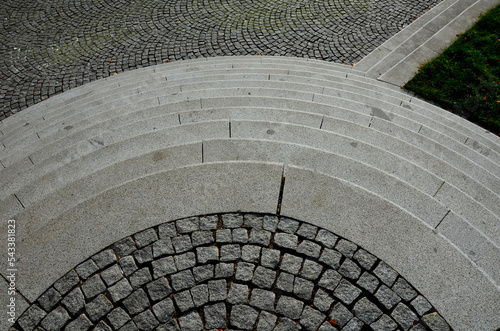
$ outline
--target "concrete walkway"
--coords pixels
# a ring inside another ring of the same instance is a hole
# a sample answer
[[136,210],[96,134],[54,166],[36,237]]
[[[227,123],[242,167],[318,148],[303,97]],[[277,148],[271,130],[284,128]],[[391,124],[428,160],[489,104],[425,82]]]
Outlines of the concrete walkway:
[[[330,265],[318,256],[302,251],[297,258],[308,259],[339,274],[339,282],[331,289],[321,288],[333,302],[327,309],[307,301],[297,314],[289,317],[277,308],[283,293],[275,291],[276,307],[266,308],[250,303],[255,290],[251,288],[249,306],[237,308],[223,299],[211,301],[210,311],[222,315],[222,301],[228,310],[256,311],[255,324],[265,317],[265,311],[274,314],[276,328],[313,330],[322,313],[322,330],[373,328],[405,330],[440,329],[469,330],[497,330],[500,326],[500,169],[500,138],[450,113],[412,97],[394,85],[368,77],[358,67],[313,59],[256,55],[208,58],[179,61],[133,70],[92,82],[50,98],[0,122],[0,218],[2,233],[7,233],[10,218],[16,221],[16,318],[27,310],[16,329],[52,328],[83,329],[95,327],[118,329],[106,309],[126,312],[134,325],[144,329],[170,323],[153,307],[161,300],[152,298],[147,286],[160,279],[176,290],[171,273],[154,276],[156,259],[171,258],[176,267],[194,260],[185,253],[198,254],[198,250],[165,252],[147,259],[148,250],[153,254],[156,240],[141,243],[142,233],[156,234],[162,240],[161,229],[175,223],[179,232],[169,237],[181,238],[191,231],[183,232],[180,219],[218,214],[221,223],[227,213],[257,214],[281,220],[294,219],[306,228],[316,228],[314,235],[283,228],[271,231],[273,240],[288,234],[298,238],[280,253],[280,267],[287,268],[284,257],[302,246],[324,245],[316,236],[323,230],[338,239],[320,249],[320,255],[332,249],[339,265]],[[135,312],[124,298],[111,297],[112,273],[132,284],[125,263],[130,260],[151,273],[152,279],[133,289],[147,293],[151,302]],[[193,319],[194,306],[183,310],[181,300],[172,292],[175,321],[184,330],[200,329],[181,321],[199,319],[208,329],[220,322],[206,320],[203,314]],[[245,280],[227,276],[226,285],[254,286],[261,275],[254,273]],[[85,310],[65,303],[67,293],[83,292]],[[0,300],[8,303],[8,266],[2,269]],[[379,282],[371,290],[361,286],[362,269]],[[132,249],[125,255],[119,247],[126,238],[133,238]],[[240,325],[229,318],[225,327],[248,329],[258,325]],[[287,297],[301,301],[302,284]],[[339,303],[349,312],[344,323],[338,315]],[[378,261],[368,266],[360,256],[364,252]],[[417,294],[406,300],[402,283]],[[394,273],[394,282],[387,280],[379,267]],[[357,291],[346,284],[359,286],[363,295],[347,298]],[[230,228],[219,222],[212,234]],[[196,254],[195,267],[204,266],[203,258]],[[252,226],[238,227],[250,236]],[[320,293],[319,283],[314,282],[313,295]],[[206,242],[207,246],[222,250],[222,245]],[[1,329],[8,329],[7,319],[0,320]],[[85,293],[95,287],[102,289],[94,295]],[[323,323],[331,320],[340,321],[338,326]],[[250,262],[241,257],[229,262]],[[195,284],[210,286],[208,279]],[[391,297],[398,303],[388,304],[387,298]],[[278,286],[277,274],[271,287]]]

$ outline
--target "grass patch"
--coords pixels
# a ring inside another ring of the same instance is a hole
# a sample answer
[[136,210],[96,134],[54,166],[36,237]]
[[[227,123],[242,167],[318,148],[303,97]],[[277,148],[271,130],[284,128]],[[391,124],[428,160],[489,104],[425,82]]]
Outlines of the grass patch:
[[500,135],[500,5],[484,14],[474,26],[459,36],[458,40],[454,43],[439,56],[421,67],[418,74],[403,87],[428,100],[434,101],[444,108],[463,117],[496,134]]

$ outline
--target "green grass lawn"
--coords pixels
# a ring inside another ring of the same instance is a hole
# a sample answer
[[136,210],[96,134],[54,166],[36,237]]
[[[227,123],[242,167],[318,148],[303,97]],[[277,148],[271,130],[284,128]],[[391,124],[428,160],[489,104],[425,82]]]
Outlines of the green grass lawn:
[[428,100],[433,101],[448,110],[471,121],[496,134],[500,135],[500,5],[484,14],[481,18],[471,29],[460,35],[457,41],[435,59],[423,65],[416,76],[406,84],[405,88]]

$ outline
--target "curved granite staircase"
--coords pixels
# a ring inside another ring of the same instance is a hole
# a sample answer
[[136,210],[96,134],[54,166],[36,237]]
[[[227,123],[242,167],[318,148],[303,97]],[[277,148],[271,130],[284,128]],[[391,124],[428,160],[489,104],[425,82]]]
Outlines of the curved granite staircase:
[[5,231],[8,219],[16,219],[18,264],[24,266],[18,280],[18,292],[32,302],[71,268],[121,238],[166,221],[197,215],[238,211],[268,213],[306,220],[341,235],[376,255],[390,265],[426,296],[455,330],[492,330],[500,324],[500,138],[454,115],[411,96],[391,85],[369,78],[349,66],[295,58],[248,56],[181,61],[132,71],[84,85],[40,103],[0,123],[0,220]]

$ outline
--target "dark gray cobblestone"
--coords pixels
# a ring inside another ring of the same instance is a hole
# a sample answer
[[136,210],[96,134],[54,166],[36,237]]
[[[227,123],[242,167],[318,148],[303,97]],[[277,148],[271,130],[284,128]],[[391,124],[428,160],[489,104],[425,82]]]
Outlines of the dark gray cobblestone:
[[[70,271],[45,292],[17,321],[12,330],[221,330],[298,330],[315,331],[380,330],[451,331],[446,322],[426,300],[410,284],[388,265],[356,245],[325,230],[309,224],[289,219],[281,219],[270,215],[224,214],[198,218],[194,217],[160,225],[121,240]],[[138,252],[160,246],[162,253],[148,261],[135,259]],[[266,239],[247,243],[244,235],[267,232]]]
[[[0,120],[54,95],[95,80],[133,69],[172,61],[204,57],[246,55],[273,55],[311,58],[349,64],[355,63],[438,3],[440,0],[408,1],[384,0],[322,1],[178,0],[171,2],[151,0],[134,1],[116,0],[21,1],[3,0],[0,4],[0,82]],[[238,221],[228,220],[238,226]]]

